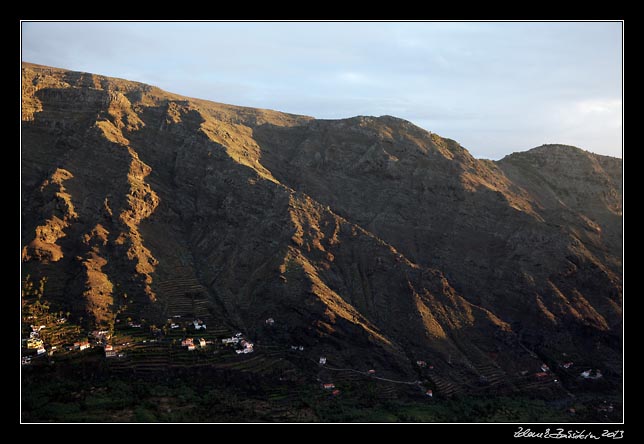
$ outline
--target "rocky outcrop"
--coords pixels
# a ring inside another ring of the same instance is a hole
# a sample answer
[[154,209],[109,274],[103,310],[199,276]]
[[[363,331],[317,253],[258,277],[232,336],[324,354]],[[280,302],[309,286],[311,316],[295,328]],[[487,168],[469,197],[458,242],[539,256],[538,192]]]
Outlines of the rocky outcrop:
[[43,262],[55,262],[61,259],[63,255],[61,247],[57,242],[61,238],[65,236],[65,229],[78,217],[70,196],[63,184],[64,181],[73,178],[72,174],[68,171],[58,168],[41,186],[39,190],[41,194],[39,203],[41,218],[45,220],[43,224],[36,227],[34,239],[23,248],[22,258],[26,261],[34,259]]

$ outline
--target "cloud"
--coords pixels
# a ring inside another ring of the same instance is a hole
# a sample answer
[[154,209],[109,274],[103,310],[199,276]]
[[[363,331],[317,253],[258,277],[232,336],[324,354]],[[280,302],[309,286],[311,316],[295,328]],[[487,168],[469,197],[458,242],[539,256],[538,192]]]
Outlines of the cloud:
[[591,99],[581,101],[576,104],[576,107],[579,113],[583,115],[590,115],[613,116],[621,113],[622,105],[622,101],[618,99]]
[[621,153],[621,23],[492,23],[306,22],[191,22],[187,23],[25,22],[22,27],[22,54],[25,61],[149,82],[178,94],[326,118],[390,114],[405,118],[439,134],[458,140],[478,155],[496,158],[510,152],[549,142],[567,143],[591,150]]

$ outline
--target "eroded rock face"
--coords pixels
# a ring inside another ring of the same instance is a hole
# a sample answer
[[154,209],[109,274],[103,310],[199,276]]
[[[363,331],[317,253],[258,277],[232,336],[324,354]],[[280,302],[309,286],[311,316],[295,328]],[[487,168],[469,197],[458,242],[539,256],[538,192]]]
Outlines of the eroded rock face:
[[274,317],[283,327],[281,340],[332,351],[348,364],[378,363],[396,374],[411,374],[416,359],[431,360],[447,379],[464,387],[492,366],[511,382],[514,375],[540,361],[527,347],[548,358],[573,353],[620,371],[621,292],[621,161],[591,154],[571,147],[542,147],[494,162],[475,159],[457,143],[393,117],[362,117],[331,121],[189,99],[133,82],[23,63],[23,144],[22,148],[23,266],[25,273],[49,277],[45,297],[96,325],[110,324],[117,309],[135,317],[162,320],[173,315],[191,315],[240,327],[261,339],[265,318]]
[[42,262],[56,262],[63,257],[62,249],[57,243],[60,238],[65,236],[64,230],[78,217],[70,196],[63,184],[64,181],[73,178],[70,172],[63,169],[57,168],[49,179],[45,180],[39,189],[41,201],[41,218],[45,220],[43,224],[36,227],[34,239],[23,248],[22,260],[29,260],[33,258]]

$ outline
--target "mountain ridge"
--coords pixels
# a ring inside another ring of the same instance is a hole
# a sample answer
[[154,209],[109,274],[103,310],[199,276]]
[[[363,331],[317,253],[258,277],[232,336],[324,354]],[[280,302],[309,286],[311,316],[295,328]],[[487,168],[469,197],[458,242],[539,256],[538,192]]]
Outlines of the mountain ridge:
[[[395,375],[414,375],[414,361],[430,355],[437,369],[455,384],[468,387],[479,379],[483,367],[494,364],[512,382],[523,369],[562,359],[562,352],[588,362],[601,361],[616,382],[621,376],[621,160],[568,149],[540,147],[495,161],[478,160],[457,143],[391,116],[326,120],[186,98],[137,82],[22,63],[22,139],[23,274],[49,278],[44,297],[57,307],[68,310],[88,328],[113,328],[116,319],[125,317],[154,319],[157,324],[172,315],[200,317],[214,323],[243,329],[259,340],[269,340],[261,325],[267,317],[275,317],[286,325],[278,340],[317,348],[350,365],[373,362]],[[186,308],[185,297],[197,293],[202,304]]]

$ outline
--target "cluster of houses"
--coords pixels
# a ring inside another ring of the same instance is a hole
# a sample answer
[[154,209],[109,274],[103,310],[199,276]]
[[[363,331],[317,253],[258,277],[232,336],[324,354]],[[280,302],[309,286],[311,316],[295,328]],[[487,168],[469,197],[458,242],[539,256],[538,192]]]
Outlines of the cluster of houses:
[[275,322],[273,318],[272,317],[268,317],[270,318],[266,319],[265,324],[269,326],[273,326]]
[[74,343],[72,349],[74,350],[78,350],[82,351],[90,348],[91,346],[89,342],[89,341],[84,340],[86,341],[78,341]]
[[36,350],[38,355],[46,353],[43,341],[40,338],[40,331],[47,327],[44,325],[38,325],[40,326],[31,325],[31,329],[30,336],[27,342],[27,348]]
[[293,345],[290,347],[292,351],[304,351],[304,346],[300,345],[299,346],[295,345]]
[[239,343],[242,348],[240,349],[236,349],[236,353],[239,354],[245,354],[252,353],[254,350],[254,344],[250,342],[243,339]]
[[197,319],[193,321],[193,325],[196,331],[202,329],[206,330],[207,326],[202,320]]
[[[42,355],[46,353],[50,356],[57,350],[57,346],[52,346],[47,350],[43,341],[40,337],[41,330],[45,329],[46,325],[31,325],[30,337],[26,340],[28,349],[36,350],[36,355]],[[77,350],[82,351],[91,348],[90,342],[86,339],[74,342],[73,345],[67,345],[66,348],[69,351]],[[98,343],[105,343],[111,336],[109,331],[105,330],[96,330],[91,332],[91,336],[95,338]],[[29,365],[31,362],[31,356],[24,356],[21,361],[23,365]],[[64,318],[59,318],[56,322],[59,324],[65,323],[68,319]]]
[[[545,378],[553,374],[552,373],[551,370],[547,364],[542,363],[540,367],[540,371],[536,372],[533,376],[539,379]],[[567,370],[572,368],[574,366],[574,362],[570,361],[568,361],[558,364],[562,368]],[[520,376],[526,376],[529,372],[528,370],[524,370],[520,372]],[[553,379],[554,382],[560,382],[556,379]],[[583,378],[583,373],[582,376]]]
[[222,339],[222,343],[226,345],[231,345],[236,347],[236,354],[246,354],[254,352],[254,344],[244,339],[242,333],[238,331],[233,337],[227,338]]
[[426,361],[420,360],[418,360],[417,359],[416,364],[419,368],[427,368],[431,370],[435,369],[433,365],[428,365]]
[[95,330],[91,332],[91,336],[96,339],[97,342],[105,342],[111,338],[111,333],[107,330]]
[[[175,315],[171,318],[167,319],[167,323],[169,324],[170,329],[177,329],[181,328],[181,324],[174,320],[181,318],[181,315]],[[195,330],[207,330],[207,325],[200,319],[196,319],[192,321],[192,325]],[[190,326],[190,323],[187,323],[187,326]]]
[[204,338],[200,338],[195,344],[195,340],[192,338],[187,338],[182,340],[181,345],[183,347],[185,347],[190,351],[196,350],[197,344],[202,348],[204,348],[207,346],[207,342]]
[[[597,369],[597,370],[588,369],[580,373],[580,377],[584,379],[599,379],[603,377],[601,371]],[[550,368],[545,363],[541,365],[540,371],[534,374],[535,377],[539,379],[544,378],[550,375]],[[574,366],[574,362],[570,361],[566,361],[568,362],[561,363],[560,366],[565,369],[570,369]],[[525,375],[529,372],[525,371],[521,371],[521,375]],[[554,382],[558,382],[558,380],[554,378]]]
[[239,344],[239,342],[243,339],[243,335],[240,331],[233,336],[234,337],[226,338],[222,339],[222,343],[226,345],[234,345]]
[[[37,355],[42,355],[47,352],[45,348],[43,340],[40,337],[40,331],[47,327],[44,325],[31,325],[31,330],[29,338],[26,341],[28,349],[36,350]],[[22,365],[30,365],[32,357],[28,356],[22,356],[21,361]],[[50,356],[52,354],[56,347],[52,347],[49,352]]]

